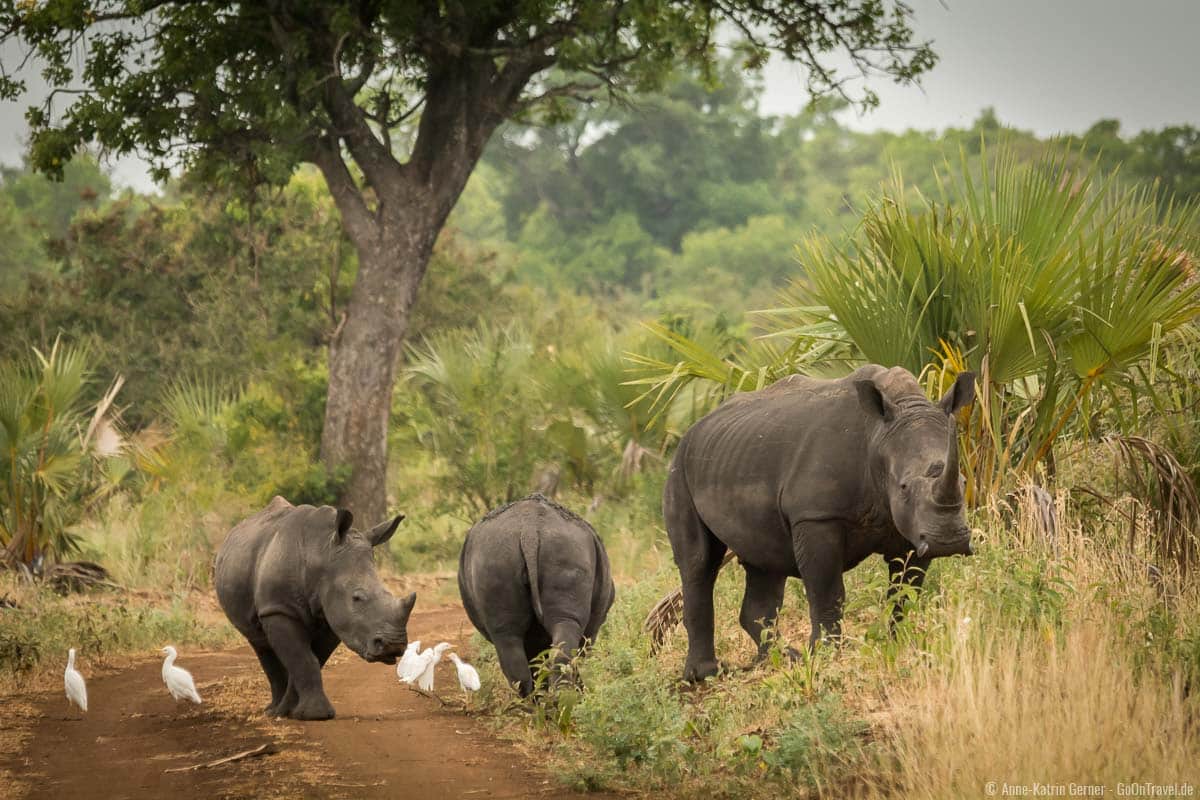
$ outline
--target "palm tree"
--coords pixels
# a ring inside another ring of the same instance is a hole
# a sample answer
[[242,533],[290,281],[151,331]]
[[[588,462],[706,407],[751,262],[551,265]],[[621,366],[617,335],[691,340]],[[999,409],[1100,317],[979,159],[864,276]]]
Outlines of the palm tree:
[[48,355],[34,350],[31,359],[0,364],[0,543],[7,561],[29,565],[45,558],[59,558],[77,549],[78,543],[71,530],[91,502],[111,490],[126,472],[121,456],[129,449],[125,438],[118,429],[112,404],[123,382],[119,376],[93,407],[84,402],[89,378],[86,350],[67,346],[56,340]]

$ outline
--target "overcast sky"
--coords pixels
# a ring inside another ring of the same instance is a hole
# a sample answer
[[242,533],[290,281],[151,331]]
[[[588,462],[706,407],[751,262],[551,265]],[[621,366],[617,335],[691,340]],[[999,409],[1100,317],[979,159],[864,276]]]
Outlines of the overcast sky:
[[[882,100],[879,108],[862,118],[848,113],[846,122],[859,129],[928,130],[969,126],[983,107],[993,106],[1004,123],[1045,135],[1061,131],[1082,132],[1099,118],[1118,118],[1126,133],[1178,123],[1200,124],[1200,0],[944,0],[908,0],[914,11],[917,36],[932,40],[941,60],[919,88],[897,86],[881,78],[870,84]],[[766,71],[762,111],[773,114],[796,113],[808,100],[795,66],[773,61]],[[22,104],[0,104],[0,163],[19,163],[25,131]],[[143,166],[134,159],[112,164],[118,183],[146,190],[150,185]],[[11,59],[15,52],[6,47],[0,58]]]
[[[938,129],[969,126],[983,107],[993,106],[1002,122],[1043,135],[1083,131],[1100,118],[1119,118],[1125,133],[1180,123],[1200,124],[1200,0],[945,0],[907,0],[914,11],[914,28],[919,37],[932,40],[940,62],[922,81],[922,87],[902,87],[881,78],[870,83],[881,99],[880,107],[864,117],[847,116],[847,123],[862,129]],[[774,114],[793,113],[807,101],[796,67],[775,61],[768,68],[762,110]]]

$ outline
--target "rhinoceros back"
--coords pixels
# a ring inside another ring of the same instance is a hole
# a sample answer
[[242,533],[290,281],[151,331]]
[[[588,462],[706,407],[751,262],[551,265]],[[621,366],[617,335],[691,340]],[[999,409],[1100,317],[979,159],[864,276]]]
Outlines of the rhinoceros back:
[[[760,391],[737,395],[695,424],[682,439],[673,468],[682,470],[691,502],[706,526],[741,555],[739,539],[760,539],[765,532],[787,538],[790,526],[805,520],[852,518],[861,511],[868,422],[858,403],[853,381],[868,376],[857,373],[841,380],[819,380],[791,375]],[[781,537],[779,550],[772,558],[782,558],[788,546]]]
[[277,497],[262,511],[244,520],[229,533],[218,552],[214,568],[214,579],[218,600],[233,624],[244,633],[258,629],[258,618],[262,615],[284,611],[304,612],[299,599],[305,595],[302,550],[315,544],[307,540],[332,529],[332,515],[335,511],[327,507],[293,506],[283,498]]

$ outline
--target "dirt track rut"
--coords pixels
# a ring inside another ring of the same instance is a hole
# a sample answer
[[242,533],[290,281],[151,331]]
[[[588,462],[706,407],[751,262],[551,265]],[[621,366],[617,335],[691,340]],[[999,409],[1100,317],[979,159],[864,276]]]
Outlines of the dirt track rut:
[[[340,648],[325,670],[326,690],[339,715],[334,721],[314,723],[268,720],[259,713],[267,698],[266,686],[253,653],[244,645],[221,651],[183,651],[178,663],[193,672],[205,704],[175,704],[162,686],[159,660],[143,660],[124,670],[89,681],[90,712],[85,715],[67,707],[61,693],[36,696],[29,738],[19,752],[2,755],[8,773],[18,777],[17,795],[32,798],[230,798],[253,797],[358,798],[486,798],[571,797],[557,782],[530,765],[513,745],[495,739],[484,724],[457,709],[399,686],[391,666],[365,663]],[[471,629],[460,607],[415,612],[409,624],[410,637],[428,643],[444,640],[465,644]],[[226,757],[270,742],[278,753],[193,771],[165,772]],[[444,662],[437,671],[438,692],[448,699],[461,697],[451,664]]]

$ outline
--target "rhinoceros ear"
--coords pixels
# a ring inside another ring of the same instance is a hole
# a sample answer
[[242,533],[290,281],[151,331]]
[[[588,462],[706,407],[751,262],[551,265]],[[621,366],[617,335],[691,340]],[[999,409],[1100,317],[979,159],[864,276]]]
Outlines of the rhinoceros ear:
[[887,422],[895,417],[896,408],[893,402],[887,398],[871,380],[857,380],[855,384],[860,405],[865,412],[869,415]]
[[954,384],[940,400],[939,404],[945,415],[950,415],[974,401],[975,397],[975,374],[971,372],[963,372],[958,375]]
[[339,541],[344,538],[346,534],[351,528],[353,521],[353,515],[348,509],[337,509],[336,516],[336,534]]
[[369,531],[365,533],[365,537],[372,546],[377,546],[386,542],[391,538],[399,524],[405,517],[402,513],[390,521],[382,523],[376,526]]

